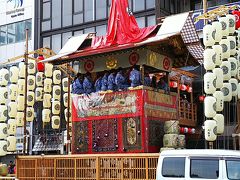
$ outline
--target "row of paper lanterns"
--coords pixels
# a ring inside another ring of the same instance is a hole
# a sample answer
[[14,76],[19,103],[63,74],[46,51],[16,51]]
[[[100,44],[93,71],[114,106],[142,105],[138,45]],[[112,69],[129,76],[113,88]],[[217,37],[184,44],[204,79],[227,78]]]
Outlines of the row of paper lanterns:
[[239,60],[236,59],[236,54],[240,54],[236,49],[236,36],[233,35],[235,31],[235,16],[229,14],[223,17],[221,17],[216,21],[211,24],[206,25],[203,30],[203,39],[205,47],[204,56],[204,67],[206,70],[204,77],[204,91],[207,95],[204,101],[204,114],[207,119],[204,124],[205,132],[205,139],[208,141],[215,141],[217,137],[217,134],[222,134],[224,131],[224,117],[222,113],[224,107],[224,101],[229,103],[232,99],[232,97],[240,96],[240,90],[237,78],[240,79],[240,65]]
[[192,87],[188,85],[180,84],[179,87],[178,87],[178,83],[175,81],[170,81],[169,85],[171,88],[179,88],[181,91],[186,91],[190,93],[192,92]]

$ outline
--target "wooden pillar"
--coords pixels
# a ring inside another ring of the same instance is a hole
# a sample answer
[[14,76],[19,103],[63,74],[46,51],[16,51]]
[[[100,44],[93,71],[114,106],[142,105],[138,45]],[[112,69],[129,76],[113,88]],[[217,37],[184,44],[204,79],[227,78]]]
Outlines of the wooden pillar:
[[[193,91],[191,91],[190,96],[191,105],[191,109],[192,121],[194,121],[194,112],[193,99]],[[192,84],[191,82],[191,86],[192,88]]]

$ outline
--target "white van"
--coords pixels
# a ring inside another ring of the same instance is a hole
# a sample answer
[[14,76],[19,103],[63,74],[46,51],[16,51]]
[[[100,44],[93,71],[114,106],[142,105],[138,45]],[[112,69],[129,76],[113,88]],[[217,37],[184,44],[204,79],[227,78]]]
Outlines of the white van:
[[178,180],[199,179],[210,180],[214,179],[223,180],[240,180],[240,151],[222,150],[199,149],[197,150],[166,150],[161,153],[158,161],[157,172],[156,171],[157,180]]

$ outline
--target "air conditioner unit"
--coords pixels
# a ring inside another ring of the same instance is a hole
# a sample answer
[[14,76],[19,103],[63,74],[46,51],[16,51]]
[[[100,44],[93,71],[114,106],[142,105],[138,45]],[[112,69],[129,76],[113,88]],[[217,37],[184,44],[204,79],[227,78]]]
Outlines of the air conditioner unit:
[[61,71],[59,70],[54,70],[53,73],[53,83],[57,85],[59,85],[61,82]]
[[19,68],[17,66],[14,66],[10,67],[10,79],[9,79],[11,83],[17,83],[18,79],[19,72]]

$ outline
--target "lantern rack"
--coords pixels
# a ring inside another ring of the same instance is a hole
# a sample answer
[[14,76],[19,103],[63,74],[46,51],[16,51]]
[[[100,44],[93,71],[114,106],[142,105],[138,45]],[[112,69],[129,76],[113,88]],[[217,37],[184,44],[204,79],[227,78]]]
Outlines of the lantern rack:
[[200,20],[207,20],[211,21],[215,20],[218,16],[220,16],[228,14],[229,11],[232,10],[240,9],[240,6],[236,5],[230,6],[221,5],[223,6],[219,6],[219,7],[209,11],[195,18],[194,19],[194,23],[196,23]]

